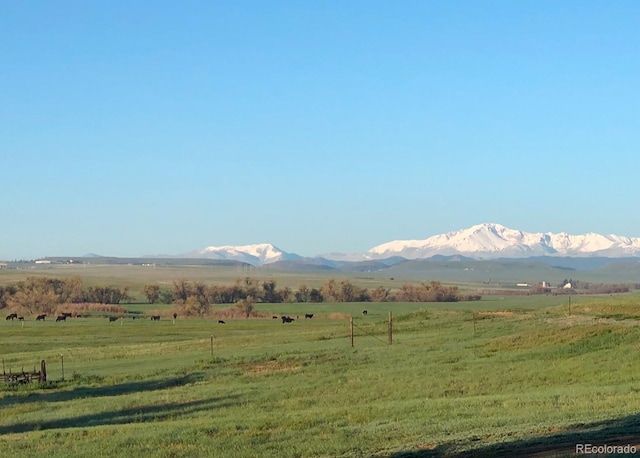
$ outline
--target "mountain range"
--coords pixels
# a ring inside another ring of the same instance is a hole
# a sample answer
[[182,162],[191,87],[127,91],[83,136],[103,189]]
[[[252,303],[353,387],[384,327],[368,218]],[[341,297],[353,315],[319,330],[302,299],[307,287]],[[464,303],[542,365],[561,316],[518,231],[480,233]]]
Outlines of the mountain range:
[[263,243],[259,244],[234,246],[210,246],[203,249],[180,255],[181,258],[203,258],[221,260],[231,260],[243,262],[254,265],[260,265],[273,263],[279,261],[294,261],[302,259],[303,257],[293,253],[288,253],[269,243]]
[[255,265],[261,265],[282,262],[302,261],[314,264],[321,264],[325,261],[346,262],[383,260],[390,258],[415,260],[431,258],[435,256],[463,256],[470,259],[483,260],[506,258],[530,258],[542,256],[559,257],[592,257],[625,258],[640,256],[640,238],[592,233],[581,235],[572,235],[564,232],[558,233],[532,233],[511,229],[496,223],[484,223],[468,228],[433,236],[423,240],[394,240],[374,247],[363,253],[353,253],[349,254],[335,253],[320,255],[314,258],[305,258],[294,253],[287,252],[269,243],[237,246],[211,246],[178,256],[182,258],[197,258],[240,261]]

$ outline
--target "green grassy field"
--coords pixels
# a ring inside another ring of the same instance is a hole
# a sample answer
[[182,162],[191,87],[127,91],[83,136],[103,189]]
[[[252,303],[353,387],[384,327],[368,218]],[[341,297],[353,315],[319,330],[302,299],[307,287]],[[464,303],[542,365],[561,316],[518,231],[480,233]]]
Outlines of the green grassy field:
[[30,276],[65,277],[80,276],[86,286],[112,284],[122,286],[126,285],[136,289],[141,289],[145,284],[154,283],[171,287],[172,282],[182,278],[205,283],[232,284],[236,279],[248,277],[262,281],[276,278],[279,287],[288,286],[292,288],[296,288],[303,283],[310,287],[320,287],[328,278],[343,279],[348,278],[356,283],[364,285],[374,282],[374,278],[337,271],[289,272],[270,271],[267,269],[242,267],[214,266],[161,266],[117,265],[52,265],[52,266],[21,270],[0,269],[0,284],[7,284],[26,279]]
[[[570,316],[566,297],[489,297],[479,302],[447,304],[260,304],[257,309],[268,318],[229,320],[222,326],[214,320],[127,320],[110,323],[105,319],[81,318],[64,323],[0,321],[0,345],[5,371],[32,370],[43,358],[47,363],[50,386],[3,387],[0,393],[0,448],[2,456],[116,456],[343,457],[527,456],[571,456],[577,442],[640,445],[640,351],[640,309],[636,295],[573,298]],[[355,347],[350,346],[347,319],[330,319],[332,312],[355,316]],[[388,312],[393,311],[393,345],[387,344]],[[270,316],[283,314],[301,318],[286,325]],[[303,313],[314,313],[314,319],[304,320]]]

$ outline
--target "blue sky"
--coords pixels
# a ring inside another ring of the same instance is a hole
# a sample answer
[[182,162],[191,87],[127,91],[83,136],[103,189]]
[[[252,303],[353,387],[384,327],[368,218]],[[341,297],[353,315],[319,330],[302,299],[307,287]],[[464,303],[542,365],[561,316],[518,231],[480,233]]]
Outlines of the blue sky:
[[0,260],[94,253],[116,256],[183,253],[210,245],[234,245],[270,242],[285,250],[307,256],[330,252],[359,252],[394,239],[419,239],[489,221],[530,232],[609,233],[640,237],[640,2],[634,1],[364,1],[126,2],[44,1],[4,3],[0,17],[0,169],[2,222]]

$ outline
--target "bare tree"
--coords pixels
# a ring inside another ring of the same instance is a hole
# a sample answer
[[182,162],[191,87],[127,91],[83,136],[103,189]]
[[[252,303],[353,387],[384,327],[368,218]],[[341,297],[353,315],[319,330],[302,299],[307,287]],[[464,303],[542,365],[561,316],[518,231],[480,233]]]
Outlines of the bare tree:
[[248,296],[245,298],[240,300],[236,303],[236,307],[241,310],[241,312],[245,315],[246,319],[250,317],[254,309],[254,300],[252,296]]

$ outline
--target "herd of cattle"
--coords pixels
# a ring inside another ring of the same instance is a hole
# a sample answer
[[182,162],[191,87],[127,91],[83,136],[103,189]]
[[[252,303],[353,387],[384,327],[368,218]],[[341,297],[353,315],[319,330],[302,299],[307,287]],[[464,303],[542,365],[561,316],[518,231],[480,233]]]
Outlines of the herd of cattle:
[[[76,318],[81,318],[84,316],[79,314],[73,314],[68,312],[64,312],[56,316],[55,321],[60,322],[65,321],[66,323],[67,318],[75,317]],[[24,317],[20,316],[16,313],[12,313],[7,315],[5,319],[7,321],[12,321],[16,319],[20,321],[24,321]],[[35,321],[45,321],[47,316],[46,314],[37,315]],[[117,316],[108,317],[109,322],[114,322],[123,317]],[[149,317],[153,321],[160,321],[160,315],[153,315]],[[174,319],[177,319],[177,314],[174,314]],[[133,316],[132,319],[135,320],[137,316]]]
[[[73,316],[77,317],[81,317],[81,315],[73,315],[72,313],[64,312],[57,316],[55,321],[66,321],[66,319]],[[20,321],[24,321],[24,316],[18,316],[17,313],[10,313],[4,320],[8,321],[16,319]],[[36,321],[45,321],[47,314],[41,314],[36,316]]]
[[[63,312],[56,317],[55,321],[57,322],[66,321],[66,319],[72,317],[81,318],[83,315],[68,313],[70,312]],[[287,323],[291,323],[295,321],[295,319],[286,315],[279,316],[275,315],[271,319],[281,319],[283,324]],[[16,313],[12,313],[6,316],[6,321],[12,321],[16,319],[20,321],[24,321],[24,317],[20,316]],[[36,321],[45,321],[46,314],[41,314],[36,316]],[[150,316],[151,321],[160,321],[161,317],[159,314]],[[116,321],[123,317],[111,316],[108,319],[110,323]],[[305,319],[312,319],[315,314],[305,314]],[[225,324],[225,320],[218,320],[218,324]],[[177,314],[173,313],[173,320],[177,319]],[[361,314],[367,315],[367,310],[363,310]],[[135,320],[137,316],[133,316],[132,319]]]

